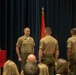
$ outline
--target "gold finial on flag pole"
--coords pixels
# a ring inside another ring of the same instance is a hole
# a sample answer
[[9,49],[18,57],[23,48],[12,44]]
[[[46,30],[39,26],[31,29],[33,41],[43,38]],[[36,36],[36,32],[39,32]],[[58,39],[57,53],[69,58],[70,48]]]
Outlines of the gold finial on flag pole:
[[44,15],[44,7],[42,7],[42,15]]
[[44,7],[42,7],[42,11],[44,11]]

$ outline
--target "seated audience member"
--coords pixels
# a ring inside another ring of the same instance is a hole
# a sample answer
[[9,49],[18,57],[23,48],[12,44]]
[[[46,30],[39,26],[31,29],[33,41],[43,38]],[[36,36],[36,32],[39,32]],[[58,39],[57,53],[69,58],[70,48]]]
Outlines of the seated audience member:
[[23,68],[24,75],[39,75],[40,70],[36,63],[32,62],[29,62],[25,64],[24,69]]
[[55,63],[55,69],[57,74],[55,75],[69,75],[69,66],[67,61],[63,59],[58,59]]
[[26,62],[35,62],[36,63],[37,62],[36,57],[36,56],[32,54],[28,54],[30,55],[28,56]]
[[39,75],[49,75],[49,73],[47,65],[43,64],[44,63],[39,63],[38,66],[40,68],[40,72]]
[[3,67],[3,75],[19,75],[18,69],[16,65],[13,61],[9,60],[7,61],[6,61]]
[[[26,61],[28,64],[28,62],[32,62],[36,63],[37,62],[36,57],[35,55],[31,54],[29,54]],[[24,75],[23,70],[22,70],[20,75]]]

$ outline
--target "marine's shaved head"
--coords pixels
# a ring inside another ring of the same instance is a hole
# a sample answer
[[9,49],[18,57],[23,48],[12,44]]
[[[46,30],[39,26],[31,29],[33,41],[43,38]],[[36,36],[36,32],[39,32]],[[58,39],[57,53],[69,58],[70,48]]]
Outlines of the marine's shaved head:
[[26,27],[25,29],[24,27],[24,34],[27,36],[31,35],[30,34],[30,28]]

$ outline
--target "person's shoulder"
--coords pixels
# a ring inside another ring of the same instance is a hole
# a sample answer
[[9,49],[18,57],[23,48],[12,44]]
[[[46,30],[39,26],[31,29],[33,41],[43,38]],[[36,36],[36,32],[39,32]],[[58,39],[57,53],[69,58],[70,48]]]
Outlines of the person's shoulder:
[[51,37],[54,41],[58,42],[57,39],[52,36]]
[[25,36],[20,36],[18,39],[18,40],[22,40],[24,37]]
[[30,36],[28,37],[32,40],[34,40],[34,38]]
[[44,37],[39,40],[42,41],[43,41],[47,38],[45,37]]
[[30,35],[29,38],[33,39],[32,35],[31,37]]
[[72,37],[70,37],[66,40],[68,41],[72,40]]
[[23,36],[20,36],[19,39],[20,39],[24,38],[24,34]]

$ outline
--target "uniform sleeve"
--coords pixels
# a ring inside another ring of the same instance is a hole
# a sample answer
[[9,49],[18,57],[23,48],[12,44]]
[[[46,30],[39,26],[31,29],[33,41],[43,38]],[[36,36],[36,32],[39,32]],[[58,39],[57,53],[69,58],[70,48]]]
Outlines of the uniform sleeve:
[[42,49],[43,49],[43,45],[44,43],[42,39],[41,39],[39,44],[39,48]]
[[56,46],[56,50],[59,50],[59,47],[58,42],[57,40]]
[[71,40],[69,38],[67,41],[67,48],[71,48]]
[[33,44],[35,47],[35,42],[33,38]]
[[22,43],[22,39],[20,37],[17,41],[16,46],[20,47]]

